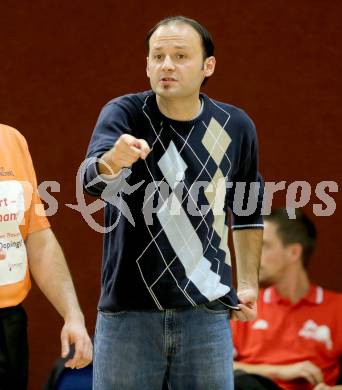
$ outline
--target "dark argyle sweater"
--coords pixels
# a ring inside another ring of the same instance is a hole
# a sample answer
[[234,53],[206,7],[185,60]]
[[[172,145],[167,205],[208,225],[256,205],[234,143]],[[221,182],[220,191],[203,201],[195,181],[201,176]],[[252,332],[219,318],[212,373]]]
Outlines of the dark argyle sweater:
[[[254,124],[244,111],[233,106],[213,100],[201,93],[202,112],[192,121],[178,121],[167,118],[159,111],[154,92],[148,91],[116,98],[105,105],[100,114],[89,145],[83,177],[85,191],[94,196],[101,197],[106,201],[104,245],[102,268],[102,285],[99,309],[111,311],[141,309],[164,309],[199,305],[218,298],[229,306],[235,307],[238,302],[232,283],[230,255],[227,243],[229,224],[233,229],[262,228],[261,206],[262,180],[258,172],[257,138]],[[124,133],[146,140],[152,151],[144,161],[140,159],[129,168],[123,170],[116,179],[107,182],[99,175],[95,156],[99,157],[112,148],[117,139]],[[237,190],[237,183],[247,183],[244,197]],[[253,190],[249,183],[257,183]],[[230,225],[228,216],[232,216]]]

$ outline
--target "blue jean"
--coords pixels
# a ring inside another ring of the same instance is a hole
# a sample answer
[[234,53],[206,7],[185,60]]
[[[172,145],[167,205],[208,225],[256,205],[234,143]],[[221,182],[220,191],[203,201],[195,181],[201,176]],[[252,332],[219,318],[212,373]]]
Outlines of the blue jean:
[[93,390],[159,390],[163,389],[182,390],[233,390],[232,347],[231,335],[228,314],[227,310],[222,308],[221,304],[213,303],[190,308],[172,309],[161,311],[127,311],[112,313],[99,311],[97,319],[95,339]]

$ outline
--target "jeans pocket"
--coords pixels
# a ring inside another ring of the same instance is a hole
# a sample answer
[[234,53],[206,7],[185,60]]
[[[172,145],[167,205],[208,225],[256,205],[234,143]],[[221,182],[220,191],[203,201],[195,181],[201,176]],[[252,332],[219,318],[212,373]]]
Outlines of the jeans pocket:
[[126,310],[122,310],[114,312],[106,310],[99,309],[98,312],[105,317],[114,317],[122,315],[127,313],[128,311]]
[[226,305],[222,303],[218,300],[214,300],[216,301],[209,302],[202,305],[203,309],[207,312],[213,314],[224,314],[228,315],[229,313],[229,309]]

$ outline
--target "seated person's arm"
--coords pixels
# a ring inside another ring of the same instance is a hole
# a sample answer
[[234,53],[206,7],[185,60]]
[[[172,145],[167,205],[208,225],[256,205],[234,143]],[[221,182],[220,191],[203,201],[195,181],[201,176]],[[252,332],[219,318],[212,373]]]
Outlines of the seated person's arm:
[[239,369],[244,371],[248,373],[261,375],[269,378],[273,380],[280,380],[289,381],[300,378],[304,378],[310,383],[314,385],[321,383],[323,380],[323,376],[322,372],[319,367],[318,367],[309,361],[305,361],[293,364],[287,365],[254,364],[241,363],[235,360],[234,365],[234,370]]

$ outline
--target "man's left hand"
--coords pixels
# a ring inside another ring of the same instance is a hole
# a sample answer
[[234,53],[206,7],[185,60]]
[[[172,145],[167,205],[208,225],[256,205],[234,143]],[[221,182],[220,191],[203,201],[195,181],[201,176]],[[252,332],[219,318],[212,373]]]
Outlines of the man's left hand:
[[240,301],[239,305],[240,310],[233,310],[231,318],[232,320],[249,321],[256,319],[257,313],[257,290],[253,288],[249,287],[245,287],[237,290],[237,294]]

